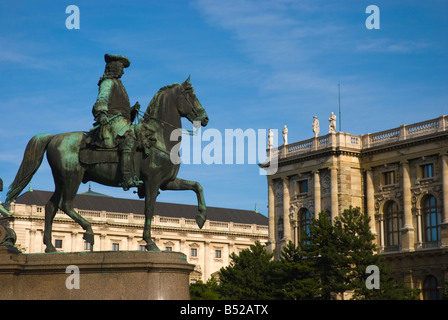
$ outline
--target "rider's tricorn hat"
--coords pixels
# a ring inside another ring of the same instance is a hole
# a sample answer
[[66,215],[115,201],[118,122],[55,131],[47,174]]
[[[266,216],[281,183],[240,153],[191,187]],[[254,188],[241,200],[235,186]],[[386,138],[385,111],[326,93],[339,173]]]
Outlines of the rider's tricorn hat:
[[128,58],[126,56],[120,55],[116,55],[108,54],[106,53],[104,57],[105,58],[105,62],[107,63],[115,61],[120,61],[122,64],[124,68],[126,68],[130,66],[130,62]]

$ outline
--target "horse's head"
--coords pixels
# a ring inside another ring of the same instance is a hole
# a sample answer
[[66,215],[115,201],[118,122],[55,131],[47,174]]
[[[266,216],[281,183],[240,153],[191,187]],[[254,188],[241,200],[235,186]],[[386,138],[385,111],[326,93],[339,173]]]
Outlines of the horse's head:
[[191,123],[195,124],[200,123],[200,125],[205,127],[208,123],[209,119],[205,110],[202,106],[194,92],[194,89],[190,82],[190,76],[180,85],[181,89],[180,102],[178,108],[179,114],[182,116],[187,118]]

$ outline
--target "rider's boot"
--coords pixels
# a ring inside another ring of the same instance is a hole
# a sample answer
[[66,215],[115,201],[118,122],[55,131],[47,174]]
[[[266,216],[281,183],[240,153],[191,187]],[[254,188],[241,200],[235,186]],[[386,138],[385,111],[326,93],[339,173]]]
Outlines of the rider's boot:
[[129,152],[123,151],[121,155],[121,168],[123,179],[122,184],[122,188],[126,191],[130,189],[132,187],[138,187],[143,184],[143,181],[139,180],[138,179],[135,174],[133,168],[134,170],[133,159],[133,152]]

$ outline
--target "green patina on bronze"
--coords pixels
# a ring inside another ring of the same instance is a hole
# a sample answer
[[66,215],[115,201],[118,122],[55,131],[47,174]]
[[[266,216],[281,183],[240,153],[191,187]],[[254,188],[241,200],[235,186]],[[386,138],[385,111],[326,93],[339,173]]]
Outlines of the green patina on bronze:
[[[1,203],[0,204],[0,215],[6,216],[10,216],[13,214],[11,213],[10,213],[7,209],[3,207]],[[0,177],[0,192],[3,191],[3,181]]]
[[[45,207],[45,217],[44,240],[47,252],[55,252],[51,234],[53,220],[59,208],[85,229],[84,239],[93,246],[94,242],[94,235],[90,222],[86,220],[73,209],[73,202],[81,182],[93,181],[105,185],[119,187],[123,185],[123,172],[120,168],[124,162],[131,164],[137,179],[142,182],[137,187],[139,197],[145,199],[145,220],[143,238],[147,243],[146,248],[150,251],[160,251],[151,238],[151,222],[154,212],[154,207],[159,190],[193,190],[197,196],[199,213],[196,217],[197,225],[202,228],[206,219],[206,208],[202,186],[197,182],[176,178],[180,165],[171,161],[170,152],[180,141],[171,141],[170,137],[173,130],[181,128],[181,117],[185,117],[191,122],[199,122],[203,126],[207,125],[208,117],[195,94],[189,78],[181,84],[174,84],[161,88],[150,102],[144,115],[137,125],[129,124],[129,128],[122,136],[115,134],[123,131],[111,129],[115,121],[122,124],[127,122],[127,114],[131,115],[140,105],[130,108],[129,113],[118,108],[112,101],[129,101],[123,87],[113,79],[114,85],[111,90],[108,79],[113,76],[106,74],[100,80],[100,92],[93,109],[97,127],[89,132],[75,132],[52,135],[47,134],[37,135],[30,140],[25,150],[23,161],[15,178],[8,191],[6,202],[11,202],[21,193],[39,167],[46,152],[55,183],[55,191]],[[124,56],[105,56],[106,62],[111,63],[117,67],[116,63],[121,62],[121,69],[130,64]],[[114,133],[110,136],[118,142],[112,144],[116,148],[109,148],[102,139],[102,129]],[[80,161],[80,152],[85,149],[89,161]],[[106,105],[104,105],[104,96],[109,96]],[[101,85],[106,82],[104,94]],[[111,152],[116,152],[116,156],[111,156]],[[106,151],[108,156],[102,156]],[[109,120],[114,116],[116,120]]]

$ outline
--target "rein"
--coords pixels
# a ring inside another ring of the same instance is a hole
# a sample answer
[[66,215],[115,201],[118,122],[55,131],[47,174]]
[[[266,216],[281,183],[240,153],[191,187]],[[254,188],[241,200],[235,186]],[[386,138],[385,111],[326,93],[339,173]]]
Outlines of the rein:
[[[143,113],[140,111],[137,112],[145,119],[145,115],[147,115],[146,117],[153,120],[157,121],[162,124],[165,125],[169,126],[177,130],[181,130],[182,134],[193,136],[198,134],[199,128],[196,128],[196,131],[184,129],[180,127],[180,128],[173,125],[172,124],[158,118],[152,116],[148,113]],[[190,100],[188,99],[184,96],[187,92],[184,88],[181,93],[182,98],[188,102],[191,108],[190,112],[187,114],[186,118],[190,120],[195,118],[199,115],[198,114]]]
[[[179,129],[183,132],[181,133],[192,136],[197,135],[198,133],[199,128],[196,129],[196,131],[192,130],[183,129],[183,128],[172,125],[172,124],[158,118],[148,115],[147,118],[157,121],[162,124],[165,125],[169,126],[177,130]],[[139,115],[143,117],[143,119],[146,113],[139,111]]]

